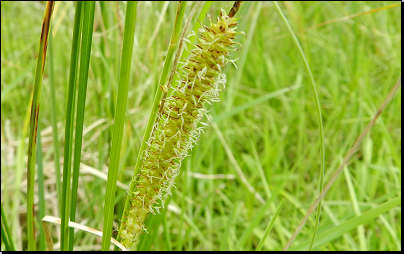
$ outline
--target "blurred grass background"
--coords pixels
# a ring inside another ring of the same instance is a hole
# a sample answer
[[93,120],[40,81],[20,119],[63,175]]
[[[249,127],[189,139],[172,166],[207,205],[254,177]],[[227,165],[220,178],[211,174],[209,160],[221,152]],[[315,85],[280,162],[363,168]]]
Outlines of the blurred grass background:
[[[262,250],[281,250],[318,194],[320,163],[320,144],[314,101],[301,58],[272,4],[266,1],[262,4],[245,2],[236,16],[240,18],[239,30],[247,32],[247,38],[238,37],[244,48],[233,54],[238,68],[229,64],[225,71],[228,80],[225,92],[221,93],[222,102],[214,104],[211,114],[218,130],[208,126],[191,156],[184,160],[168,209],[162,215],[152,216],[148,222],[151,235],[144,234],[144,249],[161,250],[254,250],[281,199],[285,195],[284,205]],[[396,2],[280,2],[284,11],[306,54],[319,92],[325,132],[326,163],[325,182],[341,162],[344,155],[379,107],[401,73],[401,8],[395,7],[316,27],[324,22],[389,6]],[[27,132],[36,59],[45,2],[1,2],[1,202],[7,216],[18,250],[26,249],[26,194]],[[97,1],[87,95],[81,172],[78,196],[76,222],[102,231],[102,216],[107,169],[117,88],[125,6],[123,2],[104,2],[110,12],[102,14]],[[366,138],[346,169],[325,197],[319,229],[320,233],[332,228],[401,194],[401,89]],[[129,184],[163,64],[175,18],[176,3],[154,2],[139,2],[134,52],[127,107],[127,125],[124,131],[123,151],[119,180],[122,184],[117,192],[116,221],[120,218],[126,192],[122,187]],[[314,250],[401,250],[401,207],[396,207],[373,221],[319,246]],[[58,132],[61,152],[63,152],[65,115],[74,11],[74,2],[60,2],[55,6],[53,23]],[[41,131],[47,215],[59,216],[57,206],[50,108],[49,66],[47,61],[44,74],[39,122]],[[75,235],[75,249],[99,249],[101,238],[79,231]],[[239,179],[235,167],[240,167],[247,180],[269,204],[265,209]],[[313,214],[296,240],[297,244],[311,237],[315,220]],[[213,2],[209,14],[215,20],[221,8],[230,9],[234,2]],[[300,87],[264,101],[262,97],[293,85]],[[58,242],[59,227],[52,227],[54,242]],[[227,153],[219,137],[221,133],[229,149]],[[193,4],[189,3],[185,15],[189,14]],[[245,105],[251,105],[235,112],[231,111]],[[234,156],[236,163],[229,158],[229,151]]]

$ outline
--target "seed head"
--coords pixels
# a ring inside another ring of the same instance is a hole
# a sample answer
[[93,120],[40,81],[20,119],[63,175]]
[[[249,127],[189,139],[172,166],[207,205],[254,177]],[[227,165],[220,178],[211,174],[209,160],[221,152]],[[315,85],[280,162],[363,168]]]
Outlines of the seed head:
[[145,217],[150,213],[154,214],[160,210],[159,202],[164,209],[163,200],[164,196],[171,193],[171,188],[174,184],[174,179],[179,173],[181,162],[188,155],[188,151],[198,142],[203,126],[207,124],[201,121],[207,113],[206,104],[220,101],[218,92],[225,89],[226,77],[222,70],[226,65],[228,61],[229,52],[236,50],[235,45],[241,45],[233,41],[235,35],[241,33],[236,31],[237,19],[226,15],[224,10],[221,10],[217,22],[199,29],[199,41],[192,49],[182,68],[178,70],[179,80],[170,90],[170,94],[158,116],[158,121],[154,126],[153,133],[147,143],[147,148],[144,152],[140,169],[140,173],[136,181],[137,190],[130,194],[131,209],[127,215],[127,221],[120,233],[123,245],[130,247],[136,233],[147,232],[144,223]]

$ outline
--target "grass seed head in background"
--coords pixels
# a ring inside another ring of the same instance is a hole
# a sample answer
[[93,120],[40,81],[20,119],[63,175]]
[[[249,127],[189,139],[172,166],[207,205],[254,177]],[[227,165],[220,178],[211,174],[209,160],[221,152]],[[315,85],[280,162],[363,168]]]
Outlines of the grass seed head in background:
[[128,211],[126,223],[120,232],[122,243],[127,247],[131,245],[136,233],[140,233],[146,230],[144,223],[145,217],[150,213],[159,212],[159,199],[164,207],[162,198],[167,194],[171,194],[170,190],[174,183],[175,178],[179,173],[181,162],[188,154],[188,150],[197,143],[203,127],[206,123],[202,122],[203,116],[207,114],[206,104],[220,101],[218,92],[225,88],[226,77],[222,70],[229,61],[230,51],[237,51],[236,45],[242,46],[234,41],[235,35],[242,33],[236,31],[237,19],[227,16],[224,10],[221,10],[217,23],[210,22],[210,27],[205,26],[199,30],[200,39],[191,51],[183,66],[178,73],[180,77],[176,85],[171,88],[170,94],[158,116],[158,120],[153,129],[153,133],[147,143],[148,146],[143,155],[143,160],[140,173],[136,181],[136,190],[130,194],[131,209]]

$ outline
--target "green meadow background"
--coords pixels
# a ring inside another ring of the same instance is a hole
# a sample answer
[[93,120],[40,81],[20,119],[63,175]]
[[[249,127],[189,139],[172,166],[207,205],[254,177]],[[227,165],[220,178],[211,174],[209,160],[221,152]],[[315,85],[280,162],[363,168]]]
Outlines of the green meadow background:
[[[320,162],[320,138],[315,102],[301,56],[271,2],[244,2],[236,16],[240,17],[239,29],[247,34],[236,39],[244,46],[232,55],[238,68],[230,63],[224,71],[227,76],[226,90],[220,95],[222,101],[210,107],[210,123],[204,130],[199,143],[182,163],[181,171],[162,214],[148,217],[149,234],[142,234],[138,248],[144,250],[256,250],[280,202],[284,198],[279,214],[261,250],[282,250],[319,193]],[[391,6],[398,2],[279,2],[306,55],[316,83],[323,118],[325,143],[325,184],[356,139],[374,115],[401,74],[401,6]],[[313,250],[401,250],[401,206],[397,206],[374,218],[366,220],[369,211],[401,195],[401,88],[380,117],[323,200],[321,218]],[[1,7],[1,203],[17,250],[27,250],[27,160],[29,116],[39,42],[46,2],[2,2]],[[101,231],[103,224],[103,210],[113,122],[116,102],[126,2],[105,2],[109,12],[102,13],[98,1],[96,7],[85,113],[83,143],[77,205],[76,222]],[[177,2],[138,2],[135,38],[117,192],[114,225],[117,229],[126,196],[126,187],[130,181],[161,73],[176,15]],[[35,205],[44,202],[45,215],[60,217],[56,192],[56,164],[63,165],[64,132],[74,12],[74,2],[58,2],[55,6],[52,22],[56,109],[50,103],[49,52],[43,79],[39,121],[41,149],[38,153],[38,165],[43,169],[43,195],[38,195],[40,187],[36,185]],[[101,238],[78,230],[74,237],[74,250],[100,250]],[[315,225],[313,213],[290,248],[307,250]],[[60,161],[56,163],[51,121],[51,108],[56,114]],[[215,21],[221,7],[229,11],[234,2],[213,2],[208,13]],[[57,250],[60,234],[60,226],[50,226],[51,233]],[[43,238],[39,237],[40,219],[35,209],[38,246]],[[249,183],[261,197],[257,199],[244,182]],[[195,2],[188,2],[185,14],[186,19]],[[340,226],[357,223],[354,228]],[[202,24],[209,25],[206,17]]]

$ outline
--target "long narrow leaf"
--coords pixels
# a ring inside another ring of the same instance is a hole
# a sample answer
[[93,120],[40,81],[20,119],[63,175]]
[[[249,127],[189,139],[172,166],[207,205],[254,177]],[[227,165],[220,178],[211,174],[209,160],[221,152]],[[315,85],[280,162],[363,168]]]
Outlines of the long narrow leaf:
[[27,212],[28,234],[28,250],[36,250],[34,227],[34,194],[35,172],[37,132],[39,108],[40,108],[40,103],[42,80],[44,70],[49,30],[54,4],[54,2],[50,1],[47,4],[41,33],[39,50],[36,68],[35,79],[31,109],[30,126],[30,131],[28,153],[27,182]]
[[[299,53],[301,56],[307,73],[309,77],[311,87],[316,105],[316,111],[318,120],[320,139],[320,157],[321,161],[320,176],[319,192],[323,191],[324,185],[325,163],[325,155],[324,136],[324,132],[323,123],[320,105],[317,90],[315,85],[314,78],[304,52],[298,40],[289,23],[278,4],[275,0],[273,3],[275,7],[283,22],[291,36],[295,45],[298,49]],[[311,250],[315,237],[317,231],[320,218],[321,206],[321,200],[320,202],[317,211],[316,217],[316,221],[314,230],[312,238],[312,242],[309,248]]]
[[61,226],[61,249],[67,250],[68,238],[69,207],[70,193],[71,164],[72,144],[73,135],[74,115],[76,91],[76,82],[80,40],[83,3],[84,2],[78,1],[76,5],[73,34],[71,56],[69,80],[69,86],[67,102],[66,114],[65,137],[64,153],[63,176],[62,193]]
[[114,123],[112,139],[112,144],[110,161],[104,209],[104,224],[103,229],[102,250],[105,251],[109,250],[112,232],[113,218],[113,212],[115,201],[115,195],[117,179],[121,150],[122,139],[124,124],[127,101],[129,81],[133,48],[137,9],[137,2],[128,2],[127,5],[122,53],[122,58],[120,71],[118,92],[116,112],[114,118]]
[[51,92],[50,96],[51,108],[50,106],[51,114],[52,132],[54,152],[54,160],[56,179],[56,186],[58,205],[58,212],[61,213],[61,202],[60,204],[61,196],[61,181],[60,158],[60,152],[58,135],[57,120],[57,115],[58,115],[56,103],[55,81],[54,66],[53,42],[52,25],[50,29],[49,46],[49,70],[50,84]]
[[[86,96],[89,66],[93,31],[94,19],[95,1],[86,1],[84,10],[83,25],[82,41],[80,53],[80,67],[78,88],[77,109],[75,139],[74,161],[73,170],[73,177],[71,195],[70,217],[70,221],[74,222],[75,218],[77,194],[79,171],[81,155],[82,141],[84,120],[84,116]],[[69,228],[69,250],[73,251],[73,244],[74,228]]]
[[[45,204],[44,183],[43,162],[42,146],[41,135],[38,135],[37,140],[37,155],[38,177],[38,192],[39,202],[38,221],[40,221],[45,215]],[[45,251],[46,245],[44,232],[42,227],[40,227],[39,232],[39,250],[41,251]],[[41,133],[41,129],[39,123],[38,126],[38,133]]]

